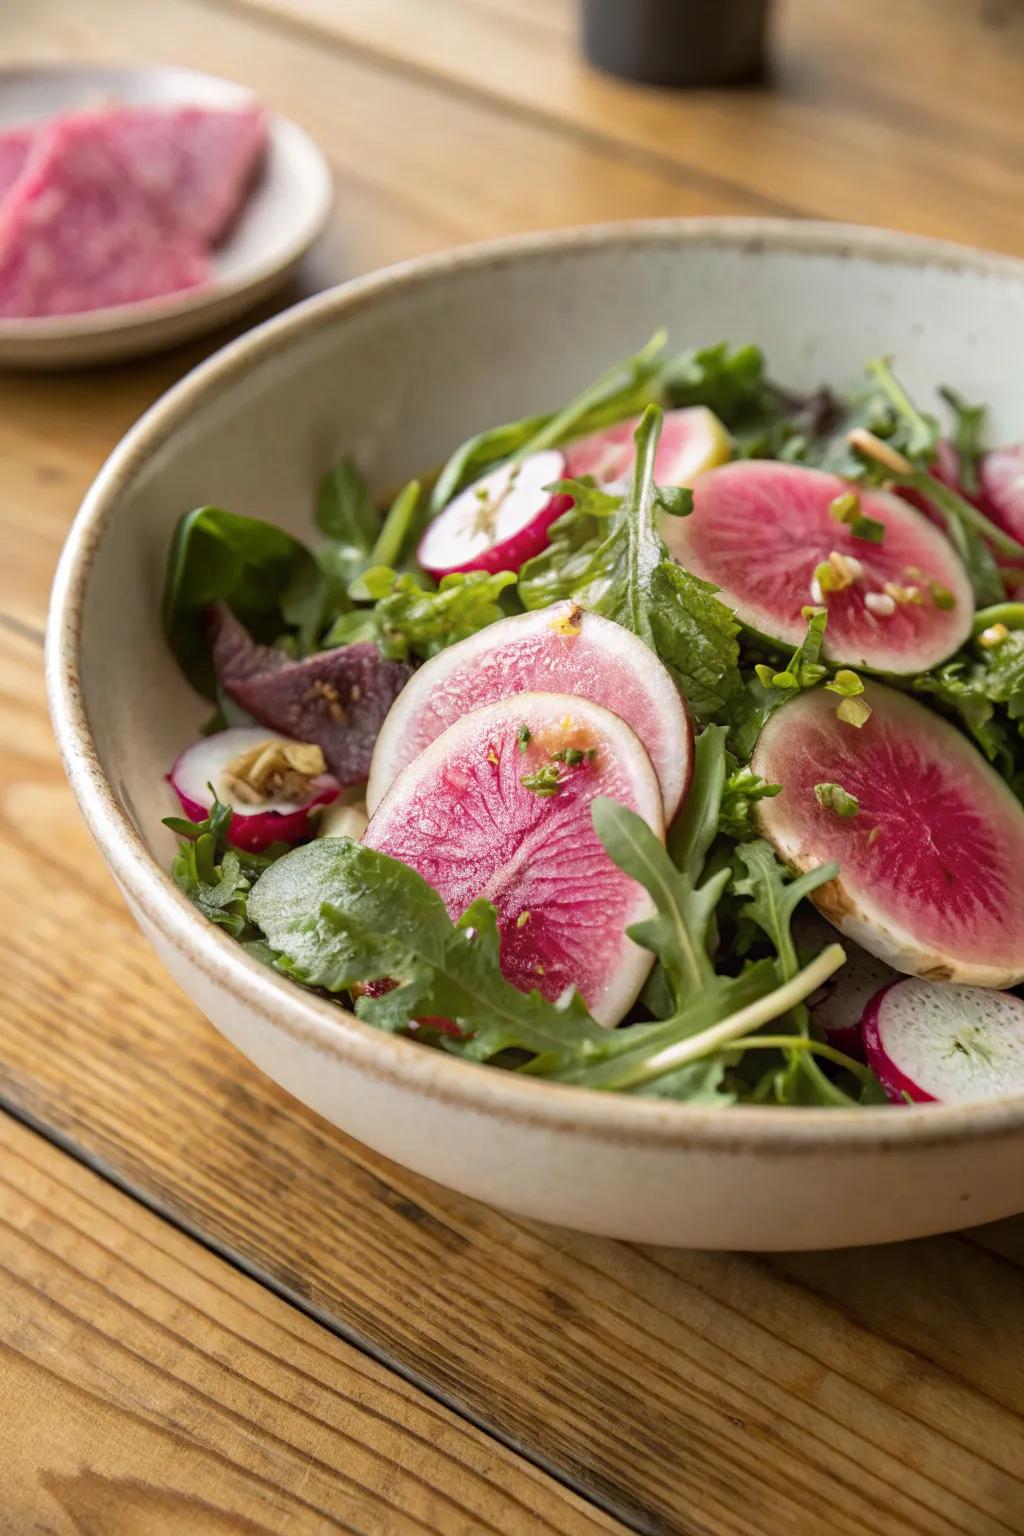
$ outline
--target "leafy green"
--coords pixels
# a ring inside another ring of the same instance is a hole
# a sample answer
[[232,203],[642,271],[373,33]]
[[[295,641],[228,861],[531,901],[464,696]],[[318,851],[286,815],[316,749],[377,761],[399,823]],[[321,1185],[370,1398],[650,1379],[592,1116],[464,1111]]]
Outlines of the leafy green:
[[374,605],[340,615],[325,638],[325,646],[336,646],[359,641],[374,641],[387,658],[401,661],[411,656],[426,660],[448,646],[505,617],[499,599],[503,591],[516,583],[514,573],[459,572],[444,576],[436,589],[426,588],[417,577],[382,566],[365,571],[348,590],[357,601],[370,600]]
[[662,368],[658,356],[665,344],[665,332],[659,332],[637,353],[615,364],[559,411],[526,418],[478,433],[458,447],[440,472],[431,495],[431,510],[435,515],[462,489],[499,463],[510,462],[580,435],[594,431],[641,411],[658,393],[656,382]]
[[[1018,795],[1024,801],[1024,630],[1013,630],[995,646],[966,650],[940,667],[913,680],[913,691],[928,695],[939,708],[956,719]],[[1002,605],[992,612],[1004,611],[1012,605]]]
[[197,823],[178,817],[165,818],[164,824],[181,837],[171,868],[172,878],[187,897],[211,922],[226,929],[235,939],[246,940],[254,934],[247,910],[249,892],[258,876],[288,849],[286,844],[276,844],[263,855],[231,847],[227,841],[232,815],[231,808],[222,804],[215,797],[207,819]]
[[348,455],[322,477],[317,494],[315,515],[318,528],[333,544],[335,570],[351,579],[367,564],[382,524],[367,484]]
[[414,479],[404,486],[398,493],[385,516],[376,539],[368,555],[367,564],[371,568],[380,566],[398,569],[411,554],[414,539],[418,529],[422,505],[422,488],[420,482]]
[[759,348],[750,344],[733,347],[724,341],[714,345],[687,350],[666,364],[662,383],[666,399],[672,407],[704,405],[728,425],[764,406],[766,390],[774,397],[779,393],[766,381],[763,355]]
[[609,515],[599,520],[569,512],[553,526],[552,545],[522,568],[518,593],[527,609],[545,606],[558,598],[570,598],[586,610],[615,621],[642,639],[674,673],[699,724],[721,711],[731,688],[738,686],[736,624],[731,612],[714,596],[716,588],[685,571],[671,560],[658,530],[653,469],[663,414],[657,406],[648,406],[636,431],[636,460],[631,488]]
[[727,779],[724,787],[719,818],[719,831],[738,842],[745,842],[759,835],[754,817],[754,807],[760,800],[777,796],[783,786],[767,782],[744,764],[733,770]]
[[818,804],[843,819],[853,819],[859,814],[860,806],[858,798],[848,792],[836,781],[815,783],[814,792]]
[[[729,701],[728,715],[731,723],[730,745],[736,756],[746,762],[752,754],[759,734],[769,716],[798,691],[816,686],[827,677],[827,668],[820,660],[827,620],[827,609],[808,605],[801,610],[808,629],[804,639],[793,651],[785,667],[780,668],[765,662],[756,662],[742,689],[734,691]],[[836,675],[845,679],[856,678],[856,674],[844,670]],[[848,681],[833,691],[851,691]]]
[[226,602],[256,638],[269,644],[290,630],[302,651],[310,649],[329,616],[331,586],[308,548],[284,530],[262,521],[208,506],[187,513],[177,524],[169,554],[162,605],[163,623],[172,651],[192,685],[209,699],[216,697],[216,682],[203,628],[206,608],[219,601]]
[[955,423],[952,439],[958,462],[958,478],[967,496],[975,496],[980,489],[978,466],[984,450],[986,407],[982,405],[971,405],[956,391],[947,385],[939,389],[940,396],[952,411]]

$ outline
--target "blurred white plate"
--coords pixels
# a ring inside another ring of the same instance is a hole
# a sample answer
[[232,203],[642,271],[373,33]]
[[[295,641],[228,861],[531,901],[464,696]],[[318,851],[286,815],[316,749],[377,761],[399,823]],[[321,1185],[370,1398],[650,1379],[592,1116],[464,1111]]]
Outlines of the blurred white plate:
[[[99,363],[154,352],[216,328],[260,302],[282,284],[323,229],[333,194],[329,168],[318,146],[292,121],[270,114],[268,149],[264,165],[228,238],[212,254],[215,278],[209,287],[159,299],[65,316],[0,320],[0,367],[51,368]],[[58,67],[0,70],[0,127],[50,116],[109,98],[131,105],[197,104],[232,108],[253,100],[252,93],[235,84],[183,68]]]

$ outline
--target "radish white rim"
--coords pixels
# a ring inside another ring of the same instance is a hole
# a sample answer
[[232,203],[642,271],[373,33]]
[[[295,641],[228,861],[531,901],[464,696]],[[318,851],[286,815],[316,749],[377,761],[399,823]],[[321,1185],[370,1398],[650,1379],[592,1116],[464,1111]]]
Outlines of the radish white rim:
[[[513,649],[518,639],[543,634],[567,645],[575,645],[578,637],[557,635],[558,617],[571,614],[572,604],[567,602],[526,614],[517,615],[482,630],[439,653],[419,668],[398,696],[383,723],[374,748],[365,800],[372,815],[400,770],[411,760],[406,745],[411,721],[447,676],[456,669],[471,668],[497,649]],[[679,749],[655,751],[644,741],[660,782],[666,822],[670,822],[678,810],[692,773],[692,732],[685,706],[667,670],[641,640],[620,626],[590,613],[580,616],[587,645],[605,648],[617,659],[635,663],[638,689],[646,695],[665,726],[664,745],[677,741]]]
[[904,268],[974,274],[996,283],[1024,284],[1024,262],[935,240],[843,225],[780,220],[708,218],[611,225],[551,234],[518,237],[411,262],[315,298],[245,335],[194,371],[145,414],[111,455],[87,496],[63,551],[54,587],[47,647],[48,688],[61,757],[87,823],[127,894],[188,960],[273,1026],[360,1070],[416,1090],[527,1124],[578,1129],[599,1138],[612,1133],[631,1145],[754,1151],[785,1156],[794,1146],[884,1150],[889,1145],[927,1147],[1008,1135],[1024,1125],[1024,1095],[968,1105],[906,1111],[895,1117],[885,1108],[838,1109],[743,1106],[727,1118],[714,1109],[639,1098],[591,1096],[555,1083],[477,1070],[472,1064],[422,1051],[415,1043],[378,1032],[332,1004],[301,993],[250,957],[195,912],[143,840],[101,763],[79,683],[85,596],[97,545],[106,535],[116,511],[155,451],[240,378],[332,321],[423,290],[430,295],[470,273],[513,264],[523,272],[566,256],[581,260],[615,251],[676,250],[689,246],[725,252],[856,259]]
[[429,526],[420,543],[418,557],[425,569],[435,572],[453,571],[515,540],[545,513],[553,499],[547,487],[564,477],[565,459],[560,450],[544,450],[515,463],[499,466],[455,496]]
[[[376,847],[384,840],[391,817],[400,825],[405,822],[407,799],[419,784],[430,781],[458,749],[463,740],[491,730],[513,732],[520,721],[525,721],[535,735],[542,728],[538,721],[557,727],[569,711],[590,726],[603,754],[609,748],[622,767],[628,767],[636,812],[663,842],[665,833],[661,789],[644,744],[623,720],[606,708],[582,697],[537,692],[515,694],[464,715],[418,754],[397,777],[373,814],[365,841]],[[624,929],[652,915],[654,903],[638,885],[634,906],[622,926],[620,962],[617,972],[588,1006],[597,1023],[616,1024],[634,1003],[653,964],[653,955],[626,937]]]
[[868,1060],[892,1096],[899,1101],[904,1089],[919,1100],[925,1097],[937,1103],[967,1103],[1024,1091],[1024,1000],[1003,991],[907,978],[886,986],[869,1004],[863,1020]]

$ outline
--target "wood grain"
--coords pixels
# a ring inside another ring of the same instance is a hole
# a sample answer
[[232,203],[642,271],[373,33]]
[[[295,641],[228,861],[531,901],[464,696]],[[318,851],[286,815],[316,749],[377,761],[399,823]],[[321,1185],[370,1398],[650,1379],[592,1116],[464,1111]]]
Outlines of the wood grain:
[[524,1536],[591,1536],[623,1529],[533,1468],[201,1248],[4,1114],[0,1117],[0,1525],[2,1531],[109,1536],[200,1536],[342,1531],[392,1535],[524,1532]]
[[[0,380],[0,928],[6,940],[0,999],[0,1100],[90,1160],[137,1197],[133,1203],[0,1118],[0,1501],[0,1530],[107,1533],[273,1530],[585,1530],[604,1521],[502,1445],[578,1488],[636,1531],[708,1536],[1019,1536],[1024,1530],[1024,1222],[883,1250],[770,1259],[633,1249],[511,1220],[423,1182],[349,1141],[287,1098],[221,1041],[169,982],[140,938],[83,828],[56,762],[42,699],[40,640],[52,567],[74,508],[101,460],[138,412],[221,338],[158,359],[88,375]],[[288,298],[391,259],[522,228],[648,214],[789,211],[863,219],[1019,250],[1019,107],[1024,17],[992,0],[922,0],[786,0],[781,9],[776,90],[670,96],[594,75],[575,56],[573,0],[146,0],[6,0],[0,34],[11,59],[163,59],[242,78],[325,145],[339,189],[333,225]],[[264,1283],[247,1282],[183,1233],[193,1233]],[[393,1364],[426,1393],[367,1363],[361,1349]],[[141,1201],[168,1215],[181,1232],[139,1210]]]
[[503,103],[512,114],[615,156],[628,153],[652,173],[681,176],[710,193],[733,199],[737,212],[756,199],[762,212],[814,215],[885,225],[1013,250],[1024,247],[1018,211],[1020,184],[1019,96],[1024,56],[1024,12],[1007,4],[924,0],[860,0],[790,0],[780,8],[770,85],[761,89],[688,92],[653,91],[600,74],[582,64],[575,39],[575,0],[552,0],[539,24],[533,10],[525,26],[505,0],[344,0],[210,0],[217,10],[258,12],[319,38],[329,34],[342,49],[406,72],[409,79],[442,81],[472,103]]
[[1,718],[6,722],[0,812],[6,878],[0,887],[0,930],[8,932],[0,1098],[79,1148],[129,1187],[309,1309],[386,1358],[641,1530],[758,1534],[819,1527],[835,1533],[1008,1533],[1024,1522],[1024,1366],[1020,1272],[996,1253],[955,1238],[872,1252],[764,1261],[747,1257],[642,1251],[511,1220],[426,1183],[352,1143],[283,1095],[223,1043],[173,989],[133,926],[81,828],[52,756],[41,701],[38,647],[28,638],[0,631]]

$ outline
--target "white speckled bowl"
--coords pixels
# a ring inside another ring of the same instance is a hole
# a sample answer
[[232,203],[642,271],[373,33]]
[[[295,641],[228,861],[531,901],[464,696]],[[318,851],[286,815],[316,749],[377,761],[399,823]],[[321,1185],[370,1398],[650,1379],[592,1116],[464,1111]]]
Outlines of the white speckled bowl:
[[84,814],[134,914],[173,976],[222,1032],[270,1076],[343,1130],[404,1164],[472,1196],[544,1220],[643,1242],[756,1249],[824,1247],[901,1239],[1001,1217],[1024,1208],[1024,1097],[961,1107],[930,1106],[853,1111],[746,1108],[722,1112],[554,1086],[462,1062],[379,1032],[262,968],[187,905],[164,872],[173,844],[159,820],[169,810],[162,773],[204,713],[164,648],[157,600],[169,531],[182,510],[209,501],[306,530],[317,476],[347,448],[379,485],[399,482],[479,427],[555,404],[665,323],[675,346],[727,338],[762,343],[776,375],[797,385],[850,377],[874,353],[893,353],[912,391],[946,380],[992,404],[995,437],[1024,434],[1024,263],[908,237],[825,225],[709,220],[633,225],[523,238],[397,267],[309,301],[235,342],[181,382],[134,427],[103,468],[74,525],[55,582],[48,645],[49,696],[64,763]]

